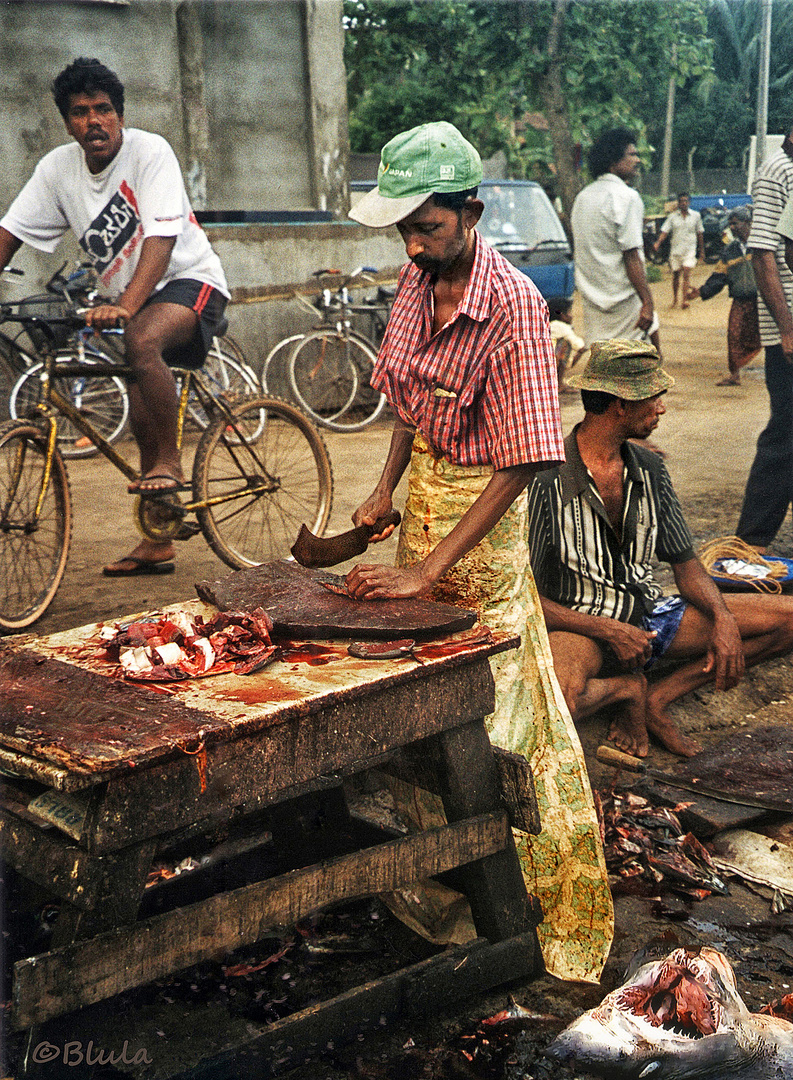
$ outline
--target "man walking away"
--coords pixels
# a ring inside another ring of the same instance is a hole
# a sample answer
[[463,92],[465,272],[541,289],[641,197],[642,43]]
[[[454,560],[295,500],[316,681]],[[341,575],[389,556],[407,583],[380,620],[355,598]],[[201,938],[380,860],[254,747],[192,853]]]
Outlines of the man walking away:
[[588,160],[593,181],[578,194],[573,205],[571,219],[574,241],[576,283],[582,301],[584,338],[587,346],[595,340],[616,339],[639,339],[648,336],[658,348],[658,323],[645,271],[643,236],[644,209],[641,196],[627,183],[638,175],[640,164],[635,134],[623,127],[603,132],[591,147]]

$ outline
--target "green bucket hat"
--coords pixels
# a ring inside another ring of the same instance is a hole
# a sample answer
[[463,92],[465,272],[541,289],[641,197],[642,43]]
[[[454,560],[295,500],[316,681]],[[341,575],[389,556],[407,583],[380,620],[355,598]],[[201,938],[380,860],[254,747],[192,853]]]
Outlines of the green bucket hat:
[[574,388],[606,392],[624,400],[637,401],[653,397],[673,386],[675,381],[661,366],[661,362],[655,347],[646,342],[626,340],[608,340],[592,342],[588,362],[582,373],[567,377],[568,384]]
[[477,186],[483,177],[480,155],[452,124],[442,121],[420,125],[397,135],[384,146],[378,171],[378,185],[364,196],[349,213],[351,219],[375,228],[393,225],[413,212],[434,192],[445,193],[463,191]]

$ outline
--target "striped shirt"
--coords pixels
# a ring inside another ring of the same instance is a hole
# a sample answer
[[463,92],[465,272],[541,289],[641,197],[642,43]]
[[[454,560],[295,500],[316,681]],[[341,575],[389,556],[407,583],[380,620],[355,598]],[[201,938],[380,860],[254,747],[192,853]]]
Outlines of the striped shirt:
[[432,275],[410,263],[402,270],[393,308],[371,382],[385,394],[401,420],[421,431],[435,451],[452,463],[464,466],[491,465],[496,469],[532,462],[556,462],[564,459],[554,352],[550,337],[547,306],[533,283],[475,233],[474,261],[465,294],[450,320],[438,333],[433,334],[434,299]]
[[[793,274],[786,265],[784,239],[776,229],[786,204],[793,195],[793,159],[784,147],[770,156],[760,169],[752,187],[753,217],[748,243],[750,250],[773,251],[788,306],[793,310]],[[758,313],[762,346],[767,347],[779,344],[781,339],[778,327],[762,296],[758,294]],[[785,147],[790,147],[786,140]]]
[[675,564],[694,557],[693,542],[665,466],[657,454],[627,441],[623,446],[623,477],[624,501],[621,537],[615,532],[593,479],[579,455],[575,428],[565,441],[566,464],[539,474],[529,487],[529,545],[532,568],[540,595],[566,607],[589,614],[608,617],[640,626],[644,615],[649,614],[663,592],[653,578],[651,563],[652,557]]

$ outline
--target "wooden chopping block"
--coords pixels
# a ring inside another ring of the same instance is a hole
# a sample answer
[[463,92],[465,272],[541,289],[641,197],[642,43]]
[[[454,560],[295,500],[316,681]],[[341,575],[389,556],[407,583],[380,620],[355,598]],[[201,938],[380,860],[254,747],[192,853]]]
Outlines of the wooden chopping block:
[[345,594],[344,577],[319,570],[311,570],[289,561],[280,561],[234,572],[222,580],[197,582],[195,587],[200,598],[224,610],[252,611],[261,606],[273,620],[275,634],[305,639],[354,638],[384,640],[403,638],[426,639],[469,629],[476,620],[476,613],[453,606],[420,599],[356,600]]

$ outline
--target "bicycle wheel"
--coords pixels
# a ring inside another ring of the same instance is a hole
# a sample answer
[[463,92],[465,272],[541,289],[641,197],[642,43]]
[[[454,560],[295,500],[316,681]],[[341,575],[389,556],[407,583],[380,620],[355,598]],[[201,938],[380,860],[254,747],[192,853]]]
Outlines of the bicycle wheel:
[[[225,350],[223,341],[215,338],[203,366],[198,373],[213,397],[223,396],[227,402],[233,403],[244,398],[260,396],[259,381],[254,371],[246,364],[242,363]],[[196,395],[191,393],[187,405],[187,412],[195,426],[202,430],[206,430],[210,423],[210,418]]]
[[360,430],[375,420],[381,413],[386,403],[385,396],[371,388],[370,379],[376,355],[369,341],[353,333],[346,336],[335,331],[318,330],[308,334],[294,346],[289,361],[290,384],[297,401],[317,423],[337,432],[347,432]]
[[331,429],[351,407],[358,392],[358,370],[352,359],[349,339],[333,330],[316,330],[305,335],[293,347],[287,362],[287,369],[290,387],[296,401],[314,421]]
[[8,421],[0,427],[0,628],[7,631],[21,629],[30,625],[44,613],[54,597],[64,573],[68,556],[72,525],[70,489],[65,465],[57,448],[53,455],[49,480],[37,517],[36,512],[47,462],[47,438],[39,426],[23,421]]
[[11,339],[0,333],[0,422],[10,418],[9,407],[9,398],[15,383],[19,377],[33,362]]
[[273,398],[259,398],[236,406],[227,417],[220,417],[203,435],[196,450],[192,478],[194,501],[212,503],[196,510],[199,523],[210,548],[230,567],[238,569],[288,557],[302,522],[318,535],[323,532],[329,518],[332,500],[332,468],[325,444],[316,428],[296,407]]
[[[65,362],[78,362],[90,365],[109,362],[104,355],[97,353],[81,355],[75,350],[60,352],[56,358],[54,387],[64,397],[70,400],[79,413],[111,444],[117,440],[126,426],[129,413],[129,403],[126,384],[122,378],[114,376],[89,377],[83,376],[57,377],[57,364]],[[41,392],[40,374],[44,365],[40,362],[31,367],[19,377],[12,390],[9,401],[9,410],[12,418],[19,419],[34,415]],[[93,456],[99,451],[65,416],[58,420],[58,447],[65,459]]]
[[287,364],[290,353],[296,342],[302,340],[305,335],[301,332],[290,336],[282,340],[272,348],[265,358],[262,368],[261,386],[265,395],[276,395],[283,389],[288,390]]

